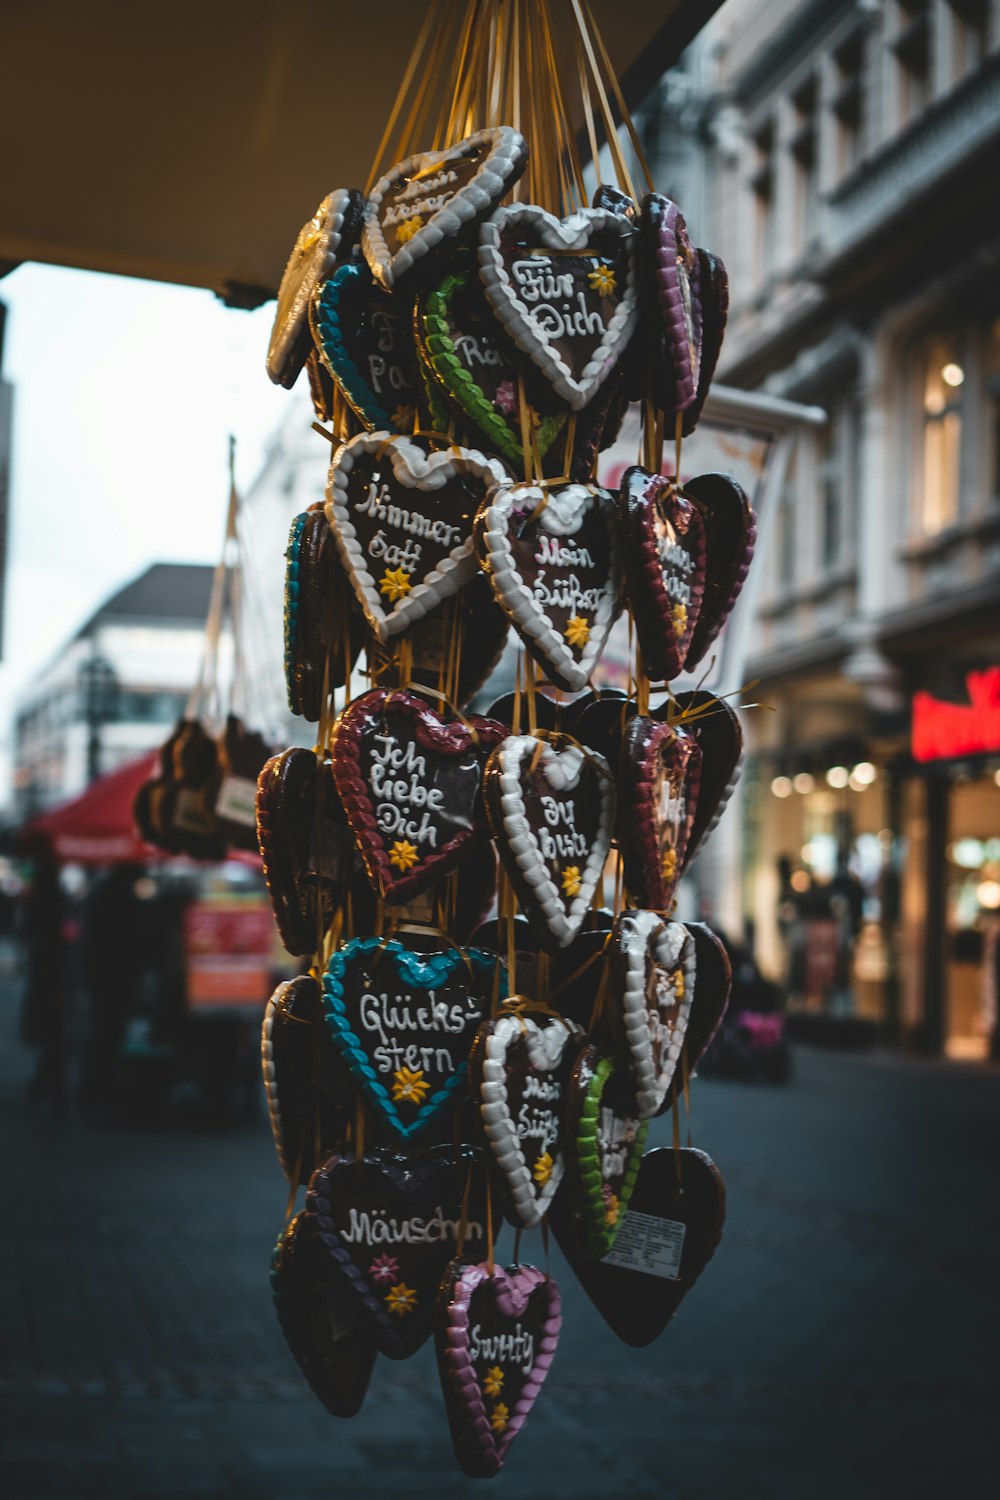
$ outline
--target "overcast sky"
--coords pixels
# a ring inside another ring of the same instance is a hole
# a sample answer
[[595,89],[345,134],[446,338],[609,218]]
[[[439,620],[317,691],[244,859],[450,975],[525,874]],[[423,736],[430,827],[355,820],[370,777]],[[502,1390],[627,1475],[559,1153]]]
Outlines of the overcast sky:
[[0,669],[0,805],[7,800],[10,721],[16,694],[104,597],[155,561],[217,561],[228,495],[227,434],[237,434],[237,480],[245,490],[259,468],[268,438],[289,410],[290,394],[270,384],[263,366],[274,303],[252,313],[227,309],[208,291],[30,264],[0,280],[0,298],[8,307],[3,375],[15,388],[3,662]]

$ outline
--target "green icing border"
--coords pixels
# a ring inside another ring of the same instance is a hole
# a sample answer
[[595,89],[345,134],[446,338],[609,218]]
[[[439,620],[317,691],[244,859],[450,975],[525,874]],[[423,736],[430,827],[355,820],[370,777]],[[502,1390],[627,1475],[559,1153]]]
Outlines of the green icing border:
[[[462,273],[450,273],[437,289],[428,294],[422,318],[424,335],[422,342],[424,352],[434,374],[466,416],[485,434],[500,453],[519,468],[525,462],[521,444],[505,419],[486,398],[481,388],[460,361],[449,333],[448,314],[454,295],[467,285],[468,277]],[[545,455],[565,425],[566,414],[543,416],[537,432],[540,457]]]
[[576,1136],[575,1148],[582,1193],[585,1225],[591,1253],[599,1259],[611,1250],[628,1207],[638,1174],[649,1129],[649,1121],[640,1122],[635,1140],[632,1144],[619,1198],[619,1215],[615,1225],[607,1225],[603,1192],[604,1180],[601,1173],[597,1145],[598,1121],[604,1090],[615,1068],[614,1061],[609,1056],[598,1063],[585,1095]]

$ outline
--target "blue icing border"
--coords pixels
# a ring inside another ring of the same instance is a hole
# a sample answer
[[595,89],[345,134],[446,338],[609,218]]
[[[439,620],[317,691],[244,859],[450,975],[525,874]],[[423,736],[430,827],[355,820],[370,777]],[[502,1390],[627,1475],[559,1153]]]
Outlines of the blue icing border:
[[355,362],[348,353],[343,336],[340,306],[344,287],[350,283],[365,280],[373,288],[375,284],[366,262],[350,262],[338,268],[334,275],[322,284],[314,300],[315,327],[319,340],[320,353],[331,374],[340,386],[353,409],[370,430],[396,431],[390,415],[383,407]]
[[292,522],[285,554],[286,560],[284,602],[284,669],[287,699],[290,711],[294,714],[300,713],[295,676],[297,640],[297,611],[299,592],[299,555],[302,537],[309,512],[303,512],[295,517]]
[[400,973],[411,987],[428,990],[447,981],[466,959],[483,972],[500,971],[499,999],[507,997],[507,975],[501,959],[485,950],[471,948],[428,955],[417,954],[395,939],[386,940],[371,937],[354,939],[332,954],[323,977],[324,1016],[332,1037],[367,1097],[402,1140],[411,1140],[447,1108],[466,1080],[468,1064],[466,1059],[421,1108],[412,1124],[404,1126],[388,1091],[377,1075],[348,1019],[343,998],[343,977],[348,963],[357,956],[379,948],[393,957]]

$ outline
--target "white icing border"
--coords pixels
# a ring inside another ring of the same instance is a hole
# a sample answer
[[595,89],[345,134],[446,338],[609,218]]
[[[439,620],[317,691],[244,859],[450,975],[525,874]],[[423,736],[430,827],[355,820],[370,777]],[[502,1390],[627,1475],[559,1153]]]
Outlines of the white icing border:
[[325,512],[336,539],[342,560],[375,635],[383,643],[406,630],[443,600],[454,594],[477,573],[478,563],[473,550],[471,532],[441,563],[386,612],[350,517],[346,485],[357,453],[387,452],[396,478],[415,495],[443,487],[453,476],[472,475],[489,490],[507,476],[502,464],[474,449],[454,446],[427,455],[408,438],[380,431],[356,435],[334,453],[329,472]]
[[[643,1120],[653,1117],[663,1102],[673,1080],[688,1027],[696,979],[695,943],[682,922],[665,922],[660,914],[646,909],[622,914],[619,927],[619,948],[627,963],[623,997],[623,1018],[635,1083],[638,1117]],[[679,960],[684,973],[685,991],[662,1070],[657,1074],[653,1063],[646,994],[646,970],[650,937],[655,940],[655,961],[666,968],[677,968]]]
[[[336,265],[345,217],[352,200],[350,189],[336,189],[324,198],[313,216],[300,230],[279,284],[276,313],[271,333],[266,361],[267,374],[273,383],[282,385],[291,373],[287,367],[288,359],[307,319],[309,301],[317,285],[331,274]],[[308,261],[287,310],[283,307],[282,298],[293,272],[297,270],[304,254]],[[304,243],[314,232],[318,238],[307,252]]]
[[485,1132],[507,1182],[515,1208],[525,1227],[535,1227],[545,1215],[562,1180],[565,1165],[562,1147],[557,1151],[549,1180],[537,1191],[509,1109],[506,1074],[507,1054],[513,1042],[524,1039],[529,1063],[535,1068],[556,1069],[563,1057],[566,1046],[578,1029],[562,1018],[547,1018],[543,1028],[532,1017],[512,1014],[497,1017],[485,1042],[480,1093],[480,1110]]
[[[565,912],[563,901],[540,853],[536,838],[528,820],[520,782],[522,763],[534,755],[540,741],[531,735],[511,736],[502,741],[496,751],[499,780],[499,799],[506,841],[527,884],[531,886],[550,931],[562,947],[566,947],[578,933],[587,914],[610,847],[615,818],[615,790],[606,761],[595,752],[586,752],[608,775],[599,776],[602,802],[599,827],[581,874],[581,889]],[[556,790],[575,787],[586,758],[580,747],[568,745],[561,749],[545,741],[538,766],[549,778]],[[578,757],[576,775],[561,777],[562,787],[553,780],[553,773],[563,765],[565,757]]]
[[281,1148],[282,1128],[277,1083],[273,1055],[273,1032],[275,1016],[282,999],[291,988],[293,980],[280,983],[267,1002],[262,1023],[261,1040],[261,1061],[266,1103],[278,1161],[286,1180],[291,1182],[293,1166],[287,1160]]
[[[481,130],[443,150],[417,153],[394,166],[378,180],[369,196],[362,232],[362,248],[375,280],[388,291],[417,262],[448,236],[455,236],[463,226],[498,202],[516,176],[515,167],[526,157],[527,147],[523,136],[511,126],[498,126]],[[481,145],[488,145],[489,153],[470,181],[429,218],[409,241],[391,255],[379,221],[379,210],[387,193],[401,178],[469,155]]]
[[[492,308],[512,339],[532,360],[562,399],[576,412],[587,405],[625,351],[638,317],[638,285],[636,229],[628,220],[604,210],[582,209],[562,220],[535,205],[517,203],[501,207],[480,227],[480,276]],[[586,250],[594,232],[612,231],[626,241],[628,269],[624,293],[602,339],[578,378],[526,310],[525,305],[511,284],[501,253],[501,238],[507,226],[526,221],[535,227],[540,244],[554,250]]]
[[552,672],[570,692],[584,689],[601,655],[617,615],[622,592],[622,575],[617,510],[613,495],[595,484],[578,485],[596,497],[607,497],[602,507],[610,546],[611,566],[609,578],[579,662],[562,635],[554,628],[518,570],[508,531],[512,509],[522,498],[539,505],[547,494],[539,484],[501,484],[487,496],[480,513],[483,519],[483,539],[491,583],[498,601],[521,635],[533,642]]

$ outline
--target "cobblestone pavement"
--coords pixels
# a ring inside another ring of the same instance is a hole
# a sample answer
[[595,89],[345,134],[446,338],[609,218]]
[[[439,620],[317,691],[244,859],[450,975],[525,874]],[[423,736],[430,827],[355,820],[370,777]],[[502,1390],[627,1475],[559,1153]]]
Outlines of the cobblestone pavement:
[[[998,1493],[992,1425],[1000,1409],[1000,1073],[955,1067],[799,1052],[793,1081],[783,1089],[699,1081],[694,1098],[693,1138],[716,1158],[727,1180],[730,1210],[722,1247],[662,1340],[640,1352],[619,1345],[581,1294],[556,1253],[551,1259],[567,1304],[563,1340],[543,1396],[491,1492],[520,1500],[782,1500],[786,1497],[969,1500]],[[405,1364],[380,1361],[362,1414],[346,1424],[324,1414],[302,1381],[273,1320],[267,1286],[269,1251],[284,1214],[285,1190],[262,1119],[225,1134],[58,1126],[25,1110],[24,1067],[9,1003],[0,1010],[0,1115],[3,1125],[0,1297],[0,1405],[4,1448],[0,1490],[7,1500],[228,1497],[244,1500],[366,1500],[371,1497],[442,1500],[484,1492],[458,1472],[451,1457],[430,1349]],[[536,1236],[525,1236],[525,1258],[543,1255]]]

